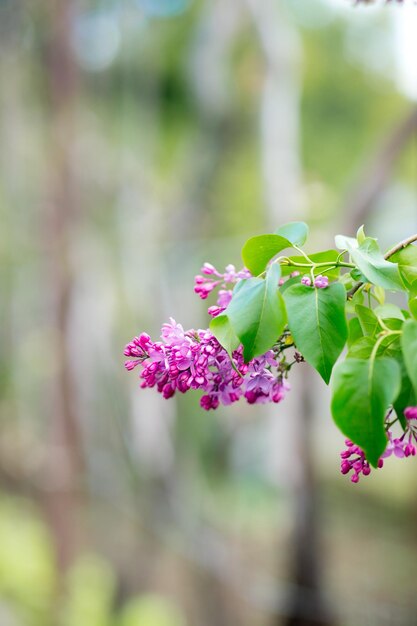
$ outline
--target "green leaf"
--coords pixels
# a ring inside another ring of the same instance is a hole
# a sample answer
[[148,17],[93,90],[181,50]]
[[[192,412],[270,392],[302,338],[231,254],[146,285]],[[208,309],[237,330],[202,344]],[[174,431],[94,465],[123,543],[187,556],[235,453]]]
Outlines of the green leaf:
[[355,247],[347,241],[347,248],[351,256],[353,261],[358,267],[362,274],[366,277],[367,281],[380,286],[386,289],[397,291],[405,288],[398,269],[397,265],[384,259],[376,240],[367,236],[359,247]]
[[391,303],[386,304],[377,306],[374,310],[375,315],[379,318],[383,320],[388,319],[395,319],[404,320],[404,315],[399,307]]
[[401,341],[402,351],[406,368],[416,394],[417,396],[417,321],[409,319],[405,322],[402,329],[402,334]]
[[347,354],[346,358],[368,359],[370,356],[377,340],[373,337],[367,336],[362,336],[350,346]]
[[400,273],[406,285],[411,286],[414,281],[417,280],[417,246],[409,245],[408,246],[400,250],[390,257],[389,261],[399,264],[398,265]]
[[363,305],[363,304],[365,300],[364,290],[360,290],[356,291],[352,298],[348,299],[346,303],[346,313],[350,315],[357,315],[356,308],[357,304]]
[[[369,359],[376,342],[376,337],[365,336],[358,339],[356,342],[351,345],[347,354],[347,358]],[[398,340],[397,336],[386,336],[381,342],[377,350],[376,356],[380,357],[385,356],[390,356],[395,357],[397,352],[398,352],[393,345]]]
[[363,225],[358,229],[356,237],[359,246],[360,245],[364,242],[364,241],[366,237],[364,227],[364,225]]
[[346,292],[340,283],[335,283],[324,289],[317,289],[300,284],[294,285],[287,289],[284,294],[288,315],[288,324],[297,348],[308,362],[318,371],[327,384],[330,378],[332,369],[346,342],[347,336],[347,327],[345,311]]
[[278,283],[280,276],[280,268],[278,264],[273,264],[268,270],[265,280],[258,278],[249,278],[233,297],[225,312],[235,333],[243,345],[244,349],[244,357],[246,362],[264,353],[272,347],[282,333],[286,323],[286,314],[284,300],[278,288]]
[[335,367],[332,380],[332,395],[331,410],[335,423],[346,436],[363,449],[370,464],[376,467],[379,459],[386,447],[387,441],[384,425],[384,419],[388,408],[395,400],[400,390],[401,378],[399,365],[394,359],[385,357],[371,360],[365,360],[354,358],[346,360]]
[[409,291],[409,298],[408,303],[412,316],[417,319],[417,280],[412,283],[412,284]]
[[291,241],[279,235],[273,234],[267,234],[253,237],[246,241],[242,249],[242,258],[245,266],[255,277],[264,272],[269,261],[275,257],[280,252],[285,249],[293,246]]
[[352,248],[358,247],[358,243],[356,239],[354,238],[343,235],[336,235],[335,238],[335,244],[338,249],[343,250],[349,250],[350,247],[354,247]]
[[224,313],[210,320],[210,330],[232,359],[232,353],[240,346],[240,342],[233,329],[229,319]]
[[382,306],[385,302],[385,290],[381,287],[377,285],[375,285],[373,289],[373,292],[376,299],[379,303]]
[[381,328],[379,324],[378,320],[373,310],[367,307],[360,304],[356,304],[355,309],[356,313],[365,336],[374,336]]
[[[291,262],[305,264],[305,268],[295,266],[291,264],[281,266],[282,274],[284,276],[291,274],[295,270],[299,271],[301,274],[305,273],[310,274],[308,263],[304,256],[299,255],[289,257]],[[327,262],[336,262],[340,253],[336,250],[329,249],[331,250],[310,254],[308,255],[311,260],[316,263]],[[337,267],[329,271],[325,271],[325,275],[329,278],[330,281],[337,279],[340,273],[340,267]],[[325,268],[315,268],[314,274],[317,275],[321,274]]]
[[[301,275],[296,277],[288,278],[280,287],[280,292],[283,294],[290,287],[295,284],[300,284],[301,279]],[[281,266],[281,271],[282,269],[285,266]]]
[[404,415],[405,408],[409,406],[415,406],[416,402],[416,395],[406,369],[403,358],[397,359],[401,370],[401,388],[398,396],[394,403],[394,409],[403,428],[405,428],[407,421]]
[[349,347],[350,346],[363,336],[363,332],[360,323],[359,319],[356,317],[352,317],[348,322],[348,337],[347,342]]
[[281,236],[285,238],[293,244],[297,246],[302,246],[305,242],[307,238],[309,230],[308,226],[303,222],[291,222],[282,226],[275,231],[275,234]]
[[412,315],[416,320],[417,318],[417,297],[414,297],[409,300],[409,307]]

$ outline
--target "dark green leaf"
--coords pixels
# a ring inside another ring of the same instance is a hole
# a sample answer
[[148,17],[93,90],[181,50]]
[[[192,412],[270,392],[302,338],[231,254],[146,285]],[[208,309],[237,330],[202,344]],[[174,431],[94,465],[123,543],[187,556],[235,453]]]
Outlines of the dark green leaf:
[[406,369],[403,358],[397,359],[401,370],[401,389],[399,394],[394,403],[394,408],[397,415],[403,428],[406,428],[406,419],[404,415],[404,409],[409,406],[414,406],[416,403],[416,395]]
[[285,249],[294,246],[289,240],[279,235],[273,234],[267,234],[253,237],[248,240],[244,245],[242,249],[242,257],[245,267],[249,269],[255,277],[264,272],[269,262],[280,252]]
[[359,247],[354,247],[347,241],[348,250],[354,262],[362,273],[367,279],[367,281],[387,289],[396,291],[405,289],[404,284],[399,273],[398,266],[384,259],[376,240],[367,236]]
[[346,342],[347,336],[347,326],[345,312],[346,291],[340,283],[335,283],[324,289],[318,289],[300,284],[294,285],[287,289],[284,294],[288,315],[288,324],[297,348],[308,362],[318,371],[327,384],[330,378],[332,369]]
[[367,282],[367,280],[366,278],[359,269],[355,268],[351,270],[350,275],[354,281],[361,282]]
[[416,394],[417,396],[417,321],[409,319],[403,325],[401,341],[402,351],[406,368]]
[[282,226],[275,231],[275,234],[283,237],[290,241],[293,244],[297,246],[302,246],[305,242],[307,238],[309,230],[308,226],[303,222],[291,222]]
[[263,353],[272,347],[282,333],[286,323],[286,314],[284,301],[278,287],[278,283],[280,276],[280,266],[274,263],[268,270],[265,280],[258,278],[249,278],[233,297],[225,312],[235,333],[243,345],[244,349],[244,357],[246,362]]
[[384,425],[384,419],[388,408],[395,400],[400,390],[401,378],[399,365],[394,359],[385,357],[371,360],[365,360],[354,358],[346,360],[335,367],[332,382],[332,388],[333,394],[331,406],[332,413],[335,423],[345,435],[363,449],[370,464],[376,467],[379,459],[385,449],[387,442]]

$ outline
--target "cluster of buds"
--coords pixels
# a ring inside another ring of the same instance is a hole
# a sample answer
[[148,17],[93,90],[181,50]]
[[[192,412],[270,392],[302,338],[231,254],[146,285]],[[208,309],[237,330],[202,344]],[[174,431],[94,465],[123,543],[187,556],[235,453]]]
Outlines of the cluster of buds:
[[[392,455],[398,458],[405,458],[416,455],[417,451],[416,445],[417,441],[417,406],[409,406],[404,411],[404,415],[407,421],[406,429],[400,437],[394,437],[390,427],[393,425],[388,422],[391,411],[388,414],[386,419],[387,423],[386,427],[386,431],[388,439],[387,447],[378,462],[378,468],[382,468],[384,464],[384,460]],[[341,461],[340,469],[342,474],[346,475],[352,472],[350,479],[354,483],[359,483],[360,475],[367,476],[372,472],[370,466],[362,449],[351,441],[347,439],[345,442],[347,448],[340,453]]]

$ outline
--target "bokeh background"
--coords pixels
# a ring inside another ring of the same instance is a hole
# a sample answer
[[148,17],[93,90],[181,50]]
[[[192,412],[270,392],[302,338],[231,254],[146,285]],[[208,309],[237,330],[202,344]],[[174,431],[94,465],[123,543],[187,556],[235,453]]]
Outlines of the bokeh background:
[[239,251],[246,238],[299,218],[311,225],[310,251],[331,246],[334,233],[354,234],[362,223],[387,247],[417,229],[417,6],[355,6],[347,0],[0,0],[0,626],[211,626],[410,625],[416,623],[417,537],[417,459],[388,460],[386,467],[355,486],[339,473],[339,453],[344,441],[330,420],[327,389],[307,366],[300,366],[287,401],[271,408],[238,405],[206,414],[194,394],[165,401],[154,392],[139,389],[136,374],[124,372],[123,345],[143,329],[158,337],[161,324],[171,315],[187,327],[207,326],[206,306],[193,293],[193,278],[203,262],[240,264]]

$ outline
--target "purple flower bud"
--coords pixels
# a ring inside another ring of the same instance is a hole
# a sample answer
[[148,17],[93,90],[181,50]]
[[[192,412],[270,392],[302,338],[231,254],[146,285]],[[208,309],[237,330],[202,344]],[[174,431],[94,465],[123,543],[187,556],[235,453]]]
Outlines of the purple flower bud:
[[341,463],[341,473],[345,475],[351,470],[351,465],[349,461],[345,460]]
[[139,363],[139,361],[131,361],[131,360],[125,362],[125,368],[129,371],[133,370]]
[[408,421],[409,420],[417,419],[417,406],[408,406],[404,411],[404,415]]
[[305,285],[306,286],[311,286],[311,278],[309,276],[305,275],[306,276],[303,276],[301,280],[301,284]]
[[205,262],[207,263],[204,263],[202,268],[201,269],[202,273],[206,275],[210,275],[217,274],[217,272],[215,268],[212,264]]
[[327,276],[318,275],[315,279],[314,282],[314,286],[317,288],[324,288],[328,287],[329,283],[329,280]]

